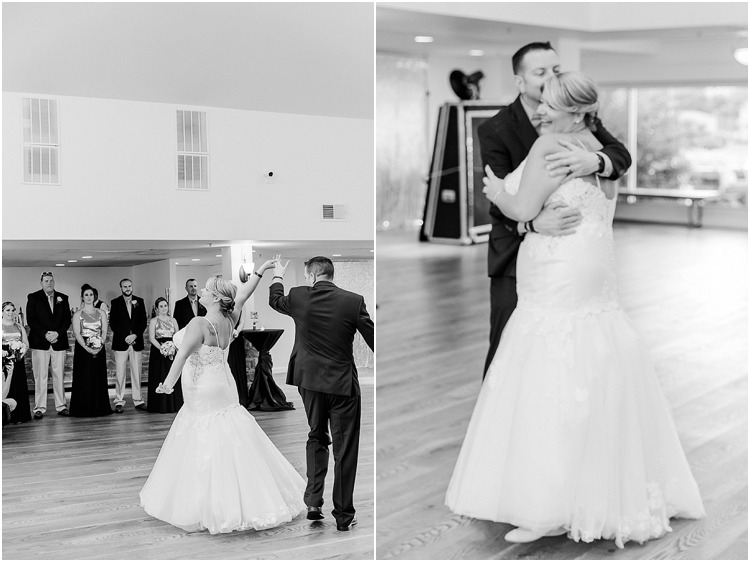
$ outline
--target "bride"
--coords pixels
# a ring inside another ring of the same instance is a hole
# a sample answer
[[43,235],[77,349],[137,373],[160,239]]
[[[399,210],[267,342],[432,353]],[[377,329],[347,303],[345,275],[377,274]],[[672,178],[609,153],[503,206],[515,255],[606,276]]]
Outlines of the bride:
[[[504,180],[504,188],[493,200],[505,215],[520,221],[531,221],[546,202],[559,201],[578,208],[584,219],[573,235],[558,238],[528,233],[519,250],[517,269],[518,305],[503,332],[499,347],[480,392],[446,495],[446,505],[457,514],[516,525],[505,537],[510,542],[530,542],[541,537],[567,533],[572,540],[614,539],[620,549],[629,539],[642,543],[670,532],[670,517],[700,518],[706,513],[653,367],[618,301],[613,247],[612,222],[616,198],[614,186],[589,177],[564,180],[548,177],[544,157],[557,150],[560,139],[571,140],[594,152],[601,146],[589,129],[598,105],[595,83],[577,73],[566,72],[547,80],[538,112],[542,119],[542,134],[523,163]],[[487,167],[489,189],[497,189],[502,182]]]
[[186,327],[175,334],[173,340],[178,350],[168,376],[156,391],[170,393],[181,374],[184,405],[176,416],[149,477],[140,494],[141,505],[149,515],[188,531],[207,530],[212,534],[251,529],[267,529],[289,521],[306,509],[303,499],[305,481],[276,448],[246,409],[239,404],[235,381],[227,363],[227,352],[239,313],[265,271],[276,263],[268,260],[237,290],[231,282],[215,277],[209,278],[199,300],[207,310],[206,316],[193,318]]

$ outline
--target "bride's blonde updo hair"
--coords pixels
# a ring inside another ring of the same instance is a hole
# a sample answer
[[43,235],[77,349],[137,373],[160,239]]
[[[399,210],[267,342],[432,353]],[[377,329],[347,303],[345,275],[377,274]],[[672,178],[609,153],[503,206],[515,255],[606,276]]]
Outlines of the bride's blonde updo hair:
[[564,72],[551,77],[544,83],[543,92],[544,102],[553,109],[573,113],[582,113],[584,122],[587,128],[593,131],[596,130],[595,121],[597,111],[599,107],[598,96],[598,87],[593,80],[577,72]]
[[206,288],[220,300],[220,306],[221,310],[226,316],[233,312],[235,304],[234,298],[235,298],[237,289],[234,284],[220,277],[210,277],[206,283]]

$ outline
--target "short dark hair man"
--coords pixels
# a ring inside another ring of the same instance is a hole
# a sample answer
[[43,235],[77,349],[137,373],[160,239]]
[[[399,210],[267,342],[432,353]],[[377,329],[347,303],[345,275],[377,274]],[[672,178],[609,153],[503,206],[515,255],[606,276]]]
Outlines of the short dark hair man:
[[288,368],[286,383],[297,386],[303,401],[310,429],[307,442],[307,486],[304,497],[308,510],[308,519],[322,519],[323,494],[329,459],[328,446],[333,443],[335,471],[332,499],[334,505],[333,514],[339,531],[347,531],[356,523],[353,494],[358,456],[360,430],[361,400],[357,371],[353,355],[353,339],[358,330],[370,348],[374,349],[374,325],[368,313],[362,296],[339,288],[333,283],[334,267],[330,259],[319,255],[305,262],[306,286],[292,288],[287,296],[284,295],[283,278],[287,265],[276,262],[273,282],[270,287],[269,305],[277,311],[292,317],[295,323],[295,341]]
[[[540,121],[535,112],[539,105],[544,81],[561,71],[559,58],[549,42],[536,42],[525,45],[512,56],[514,78],[519,94],[513,103],[483,123],[478,130],[482,160],[485,165],[489,165],[496,176],[503,178],[518,167],[526,157],[537,138]],[[494,356],[503,330],[517,304],[516,279],[516,263],[519,247],[527,225],[507,218],[493,203],[490,210],[492,222],[488,251],[488,273],[491,279],[491,292],[490,345],[484,369],[485,375]],[[551,175],[566,175],[580,177],[596,173],[607,179],[619,179],[631,165],[631,158],[626,148],[605,129],[597,118],[595,136],[604,147],[598,153],[588,152],[565,141],[560,142],[566,149],[549,157]],[[572,234],[581,220],[580,211],[557,203],[545,207],[532,222],[534,230],[544,235],[556,236]]]
[[29,337],[35,386],[34,419],[41,419],[46,412],[48,391],[47,386],[49,369],[52,370],[53,391],[55,405],[58,415],[68,416],[69,412],[66,403],[63,381],[66,353],[69,347],[67,331],[71,324],[71,314],[68,296],[55,290],[55,281],[52,272],[43,272],[40,279],[41,289],[28,295],[27,306],[27,320],[30,330]]

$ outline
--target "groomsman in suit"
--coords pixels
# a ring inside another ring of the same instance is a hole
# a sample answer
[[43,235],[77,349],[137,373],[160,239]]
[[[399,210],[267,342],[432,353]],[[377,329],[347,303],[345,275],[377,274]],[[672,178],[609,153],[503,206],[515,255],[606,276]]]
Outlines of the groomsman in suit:
[[353,358],[353,339],[358,330],[370,348],[374,349],[374,325],[368,313],[362,296],[339,288],[333,283],[334,267],[330,259],[323,257],[314,257],[305,263],[305,276],[308,286],[291,288],[287,296],[284,295],[283,278],[287,266],[276,263],[273,281],[270,287],[269,305],[278,312],[292,317],[295,323],[295,341],[289,364],[286,383],[297,386],[303,401],[310,429],[306,446],[307,472],[307,485],[304,497],[308,510],[307,519],[322,519],[323,493],[329,458],[328,448],[332,441],[334,459],[333,514],[339,531],[347,531],[357,523],[353,501],[353,493],[358,457],[360,429],[361,401],[357,370]]
[[124,395],[126,380],[126,367],[129,362],[130,368],[130,377],[133,401],[137,410],[147,411],[147,407],[141,396],[141,365],[144,342],[143,334],[147,325],[147,320],[145,303],[142,298],[133,295],[132,281],[124,278],[120,283],[122,295],[111,301],[109,321],[113,333],[112,348],[115,356],[116,378],[115,413],[122,413],[125,402]]
[[[517,51],[512,58],[514,77],[519,94],[513,103],[482,124],[478,130],[482,160],[499,178],[503,178],[518,167],[526,157],[538,136],[541,121],[536,111],[541,102],[542,86],[548,78],[561,72],[560,60],[549,42],[528,44]],[[581,221],[581,213],[576,209],[557,203],[545,207],[536,218],[526,223],[518,223],[508,218],[493,204],[490,209],[492,223],[488,251],[488,273],[491,279],[491,311],[490,346],[484,369],[485,375],[498,347],[501,334],[517,303],[516,280],[516,262],[519,247],[524,235],[531,230],[544,235],[557,236],[572,234]],[[571,143],[561,141],[561,152],[548,156],[550,175],[581,177],[595,173],[606,179],[619,179],[631,165],[631,158],[626,148],[602,126],[601,121],[597,119],[594,134],[604,147],[598,152],[589,152]],[[495,193],[487,192],[490,202]]]
[[173,316],[177,322],[180,329],[184,328],[194,317],[206,315],[206,310],[204,306],[200,304],[199,300],[197,283],[195,279],[187,279],[185,286],[187,294],[184,298],[176,301],[174,309]]
[[67,331],[71,324],[71,313],[68,296],[54,290],[55,282],[52,272],[43,272],[41,276],[41,290],[28,294],[27,307],[27,320],[30,330],[28,338],[30,347],[35,385],[34,419],[41,419],[46,412],[47,402],[47,388],[48,374],[51,367],[55,407],[58,415],[69,416],[66,402],[63,381],[66,353],[69,347]]

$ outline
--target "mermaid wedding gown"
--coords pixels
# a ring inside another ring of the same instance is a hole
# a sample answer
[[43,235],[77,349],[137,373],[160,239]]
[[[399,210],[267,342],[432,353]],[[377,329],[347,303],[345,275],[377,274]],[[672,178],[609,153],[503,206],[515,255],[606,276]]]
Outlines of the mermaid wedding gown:
[[[528,233],[520,247],[517,264],[518,305],[506,326],[497,351],[481,389],[446,496],[446,505],[458,514],[525,527],[541,534],[563,527],[574,540],[614,539],[619,548],[628,540],[643,542],[667,533],[670,517],[701,518],[704,514],[703,505],[651,362],[617,299],[612,224],[615,205],[598,187],[578,178],[563,184],[548,198],[579,208],[584,218],[574,235],[555,237]],[[506,179],[506,191],[516,194],[526,161]]]
[[[207,530],[212,534],[242,530],[271,528],[288,521],[306,509],[303,499],[305,481],[272,443],[249,412],[239,404],[235,381],[227,363],[227,349],[203,345],[186,360],[181,377],[184,404],[176,416],[149,477],[140,494],[141,505],[149,515],[188,531]],[[184,329],[174,334],[174,342],[178,349],[184,336]]]

